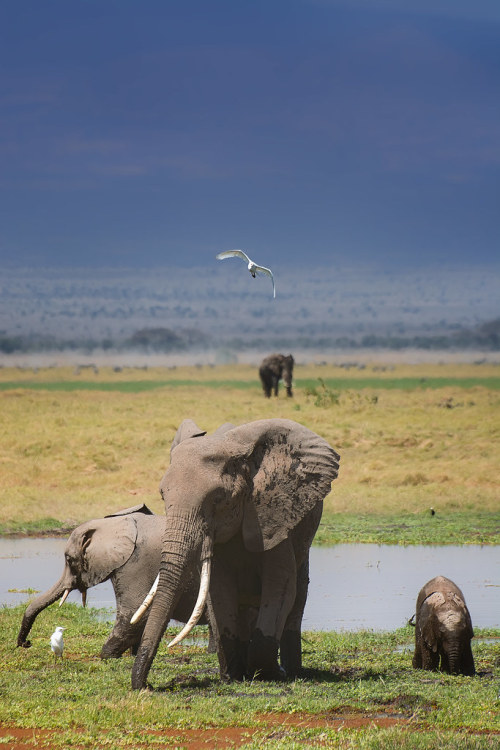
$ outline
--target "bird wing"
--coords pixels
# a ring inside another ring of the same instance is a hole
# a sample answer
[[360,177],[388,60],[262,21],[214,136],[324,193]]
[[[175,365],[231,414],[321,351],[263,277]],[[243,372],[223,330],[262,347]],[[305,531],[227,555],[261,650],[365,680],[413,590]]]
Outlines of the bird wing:
[[231,257],[239,257],[246,261],[247,263],[251,262],[249,257],[242,250],[237,249],[221,252],[215,257],[220,260]]
[[275,284],[273,275],[271,270],[268,268],[257,265],[256,264],[255,269],[256,271],[267,275],[271,278],[273,286],[273,298],[275,298]]

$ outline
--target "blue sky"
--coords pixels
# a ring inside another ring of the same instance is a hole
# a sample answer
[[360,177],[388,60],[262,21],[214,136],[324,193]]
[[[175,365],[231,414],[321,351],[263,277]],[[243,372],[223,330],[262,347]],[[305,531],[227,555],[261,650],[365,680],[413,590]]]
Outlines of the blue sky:
[[0,4],[0,260],[11,265],[120,266],[206,265],[222,250],[239,247],[264,264],[375,262],[378,266],[498,262],[500,230],[500,8],[498,1],[392,0],[182,0],[17,0]]

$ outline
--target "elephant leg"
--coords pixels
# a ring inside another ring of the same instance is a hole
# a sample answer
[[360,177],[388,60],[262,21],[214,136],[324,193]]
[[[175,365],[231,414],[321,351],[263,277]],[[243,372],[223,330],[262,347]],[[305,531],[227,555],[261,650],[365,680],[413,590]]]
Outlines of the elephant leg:
[[418,669],[422,669],[422,647],[418,635],[415,640],[415,648],[412,663],[413,668]]
[[277,546],[263,553],[262,568],[262,584],[261,603],[257,620],[248,648],[248,659],[247,666],[249,675],[259,677],[263,679],[282,679],[285,675],[278,663],[278,649],[287,618],[293,606],[296,596],[296,568],[295,555],[290,539],[286,539]]
[[129,623],[134,611],[126,612],[117,612],[115,624],[109,637],[102,647],[100,654],[101,659],[116,658],[120,658],[128,649],[132,649],[132,653],[136,653],[140,642],[147,618],[145,618],[134,626]]
[[280,662],[288,678],[293,678],[298,675],[302,667],[301,634],[302,619],[307,597],[309,581],[309,558],[308,555],[306,559],[299,568],[297,574],[297,590],[294,604],[287,618],[280,643]]
[[216,645],[221,679],[227,681],[242,681],[245,675],[246,653],[246,644],[240,636],[239,627],[238,598],[237,578],[229,560],[227,556],[223,554],[213,556],[212,565],[212,581],[210,593],[207,604],[210,625]]
[[439,652],[431,650],[428,646],[424,645],[422,651],[422,669],[429,671],[437,671],[439,667]]
[[271,383],[267,371],[262,368],[259,371],[262,387],[266,398],[270,398],[271,394]]
[[470,642],[464,647],[464,650],[461,661],[461,666],[460,670],[463,675],[472,676],[475,674],[475,666],[471,647]]
[[279,379],[278,377],[274,377],[273,380],[273,388],[274,394],[277,398],[278,395],[279,389]]

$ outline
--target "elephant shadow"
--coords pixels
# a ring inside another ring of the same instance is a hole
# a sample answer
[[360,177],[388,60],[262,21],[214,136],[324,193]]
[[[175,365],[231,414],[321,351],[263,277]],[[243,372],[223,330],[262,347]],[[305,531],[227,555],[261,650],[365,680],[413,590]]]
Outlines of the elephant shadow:
[[356,668],[344,669],[333,667],[330,669],[302,668],[299,678],[306,681],[322,683],[340,683],[352,681],[376,681],[387,677],[387,673],[382,671],[366,670]]
[[[379,671],[356,669],[347,669],[343,670],[333,667],[331,669],[303,668],[297,678],[286,679],[279,682],[286,691],[286,686],[298,679],[306,682],[328,684],[337,684],[355,680],[360,681],[377,681],[388,676],[385,672]],[[197,667],[197,674],[193,672],[181,675],[176,675],[165,683],[154,687],[148,682],[148,691],[161,694],[190,690],[208,691],[216,687],[222,683],[216,667],[207,669],[202,676]],[[235,696],[245,697],[246,693],[242,688],[242,683],[236,684],[232,683],[235,689]],[[255,683],[252,679],[242,682],[255,690]],[[265,689],[265,682],[259,682],[263,689]],[[258,692],[259,697],[263,694]]]
[[214,675],[202,677],[192,674],[177,675],[163,685],[152,687],[148,682],[148,689],[152,692],[162,694],[196,689],[205,691],[213,689],[220,680],[218,674],[218,670],[214,669]]

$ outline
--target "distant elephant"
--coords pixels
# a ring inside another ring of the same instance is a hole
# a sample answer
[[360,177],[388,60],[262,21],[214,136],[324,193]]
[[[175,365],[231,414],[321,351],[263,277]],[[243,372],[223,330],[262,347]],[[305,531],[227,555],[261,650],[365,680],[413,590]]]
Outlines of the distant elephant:
[[290,354],[286,356],[282,354],[272,354],[265,358],[260,365],[259,373],[265,395],[268,399],[273,391],[275,396],[278,396],[279,380],[283,378],[286,388],[287,397],[292,397],[292,381],[294,362],[293,356]]
[[419,592],[416,605],[415,626],[415,650],[412,664],[414,668],[435,671],[439,668],[443,671],[452,674],[475,675],[475,669],[471,646],[471,640],[474,635],[470,616],[463,593],[452,581],[443,576],[437,576],[428,582]]
[[[132,688],[143,689],[157,649],[185,580],[201,567],[200,590],[196,607],[185,629],[170,645],[179,642],[195,624],[206,603],[217,646],[221,679],[240,680],[247,676],[274,679],[295,675],[300,667],[300,632],[308,585],[309,549],[321,517],[323,500],[338,472],[339,456],[325,440],[298,423],[282,419],[265,419],[234,427],[226,425],[213,435],[203,435],[190,419],[190,428],[199,436],[178,441],[171,455],[171,464],[160,484],[167,517],[158,585],[132,671]],[[282,668],[277,663],[279,650]]]
[[[101,658],[118,658],[129,648],[136,652],[147,618],[133,626],[130,621],[132,615],[142,602],[157,574],[160,566],[161,544],[166,524],[166,516],[153,514],[146,505],[138,505],[105,517],[83,523],[72,532],[65,548],[65,567],[59,580],[48,590],[30,602],[25,612],[17,640],[17,646],[29,647],[31,643],[27,638],[36,618],[41,611],[62,597],[61,604],[72,590],[80,590],[85,605],[87,589],[110,579],[114,589],[116,600],[116,621],[111,633],[101,650]],[[172,614],[172,618],[186,623],[196,600],[197,586],[193,585],[192,589],[184,592]]]

